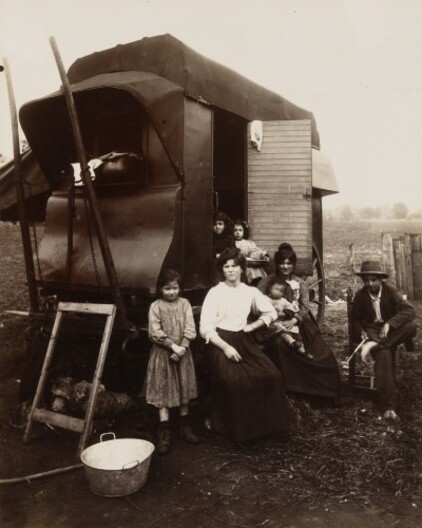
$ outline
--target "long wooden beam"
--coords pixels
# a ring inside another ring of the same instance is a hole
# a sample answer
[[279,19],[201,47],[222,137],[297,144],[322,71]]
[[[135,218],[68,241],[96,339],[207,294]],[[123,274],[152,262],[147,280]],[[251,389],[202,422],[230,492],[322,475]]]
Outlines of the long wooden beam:
[[15,185],[20,225],[21,236],[22,240],[26,274],[31,312],[35,312],[39,311],[38,295],[33,257],[32,254],[32,248],[28,218],[26,211],[23,179],[21,165],[21,157],[19,139],[18,120],[13,85],[8,59],[4,56],[3,61],[6,77],[7,86],[12,128],[14,156],[14,173]]
[[86,158],[76,109],[70,84],[56,43],[54,37],[50,37],[50,42],[62,82],[62,87],[66,101],[73,132],[78,158],[81,169],[81,174],[87,193],[92,213],[104,264],[107,275],[112,292],[114,302],[117,306],[122,323],[129,329],[130,325],[127,316],[123,298],[118,280],[117,275],[106,232],[104,227],[90,173]]

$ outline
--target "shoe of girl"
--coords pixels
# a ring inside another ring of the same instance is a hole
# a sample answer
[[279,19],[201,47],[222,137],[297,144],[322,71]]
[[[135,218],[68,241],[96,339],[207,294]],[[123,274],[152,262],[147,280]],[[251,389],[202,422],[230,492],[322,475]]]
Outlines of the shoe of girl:
[[169,427],[160,425],[160,427],[158,430],[158,434],[157,453],[160,455],[164,455],[169,453],[171,448],[171,431]]

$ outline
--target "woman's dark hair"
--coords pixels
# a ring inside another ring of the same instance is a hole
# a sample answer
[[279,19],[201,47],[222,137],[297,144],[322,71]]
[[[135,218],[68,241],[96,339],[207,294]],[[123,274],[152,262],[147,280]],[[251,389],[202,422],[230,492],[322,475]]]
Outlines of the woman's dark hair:
[[291,261],[295,267],[297,260],[297,256],[292,246],[288,243],[282,243],[277,250],[274,255],[274,261],[277,266],[287,259]]
[[246,269],[246,259],[236,247],[230,247],[223,250],[222,252],[216,260],[216,266],[219,272],[222,273],[223,267],[227,261],[232,260],[235,262],[235,265],[239,265],[244,273]]
[[236,225],[241,225],[243,229],[244,233],[244,239],[249,239],[249,227],[247,222],[243,220],[237,219],[233,222],[233,230]]
[[175,281],[178,283],[180,288],[181,288],[181,275],[176,271],[172,269],[166,269],[161,272],[157,281],[156,289],[157,295],[158,296],[162,295],[161,294],[161,290],[167,283]]

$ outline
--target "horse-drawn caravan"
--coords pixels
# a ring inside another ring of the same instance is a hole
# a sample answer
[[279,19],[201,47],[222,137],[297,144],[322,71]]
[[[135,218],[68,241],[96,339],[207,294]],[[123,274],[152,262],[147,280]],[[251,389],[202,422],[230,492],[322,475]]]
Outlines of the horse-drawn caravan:
[[[329,162],[319,150],[319,138],[314,115],[225,67],[203,57],[168,34],[140,40],[80,58],[69,68],[68,75],[80,125],[84,150],[91,167],[103,162],[90,171],[96,200],[115,267],[117,280],[131,329],[121,328],[119,347],[135,327],[141,335],[146,326],[148,306],[154,298],[156,281],[162,268],[171,267],[180,271],[184,282],[184,295],[198,308],[213,281],[212,242],[213,215],[219,209],[231,217],[248,219],[252,239],[271,254],[283,240],[292,243],[298,253],[298,272],[310,276],[317,274],[309,286],[316,291],[316,301],[324,299],[322,259],[322,196],[338,191]],[[86,198],[85,185],[79,179],[77,150],[63,92],[59,91],[44,98],[26,103],[20,110],[20,121],[26,137],[51,189],[45,215],[45,231],[35,254],[38,269],[37,288],[45,296],[56,296],[59,301],[111,301],[112,296],[107,273],[100,251],[97,232],[91,218],[92,206]]]

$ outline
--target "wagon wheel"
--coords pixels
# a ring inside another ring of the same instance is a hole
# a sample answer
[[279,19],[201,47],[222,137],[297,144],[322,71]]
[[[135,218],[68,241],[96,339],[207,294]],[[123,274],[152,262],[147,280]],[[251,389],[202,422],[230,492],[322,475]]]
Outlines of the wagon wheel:
[[310,302],[310,309],[318,324],[321,325],[324,319],[325,307],[325,279],[323,265],[319,252],[313,244],[313,274],[306,277],[306,285],[308,290]]

